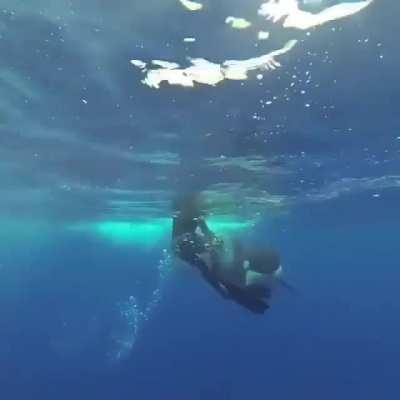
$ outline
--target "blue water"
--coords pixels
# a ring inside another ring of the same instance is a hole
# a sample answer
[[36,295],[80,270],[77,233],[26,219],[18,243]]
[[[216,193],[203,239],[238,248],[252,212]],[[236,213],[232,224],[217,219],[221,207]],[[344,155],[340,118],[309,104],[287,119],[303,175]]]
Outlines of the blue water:
[[[258,1],[204,1],[205,13],[188,14],[177,1],[86,1],[42,0],[35,2],[3,0],[0,9],[0,313],[0,397],[5,400],[122,399],[159,400],[236,399],[307,400],[389,400],[399,398],[400,310],[399,280],[400,158],[398,19],[400,7],[395,1],[377,1],[357,15],[310,30],[311,35],[271,28],[271,41],[255,46],[256,29],[264,27],[260,20],[247,32],[232,32],[222,23],[227,14],[255,18]],[[227,214],[235,222],[255,222],[239,233],[248,242],[274,245],[281,254],[285,280],[296,290],[278,288],[265,315],[253,315],[232,302],[221,299],[191,268],[170,257],[170,231],[163,228],[151,235],[140,235],[138,221],[157,223],[171,218],[171,201],[177,193],[202,190],[210,200],[212,213]],[[259,79],[190,88],[164,86],[158,90],[143,86],[141,72],[131,67],[129,59],[160,59],[184,63],[188,56],[217,60],[253,57],[277,48],[294,33],[300,44],[280,60],[283,66]],[[93,227],[101,223],[132,223],[130,240],[120,240]],[[194,35],[198,40],[192,48],[182,44],[182,38]],[[314,11],[340,1],[322,0]]]
[[[44,248],[37,254],[31,254],[31,265],[17,265],[1,279],[9,289],[18,282],[21,294],[1,292],[2,338],[0,349],[2,360],[1,388],[9,399],[38,398],[116,398],[235,399],[260,396],[278,399],[301,398],[361,398],[365,399],[394,398],[397,389],[400,327],[397,318],[400,307],[397,284],[399,278],[397,224],[388,217],[399,217],[397,206],[390,200],[383,200],[384,212],[374,208],[370,198],[360,196],[327,205],[315,211],[297,210],[295,219],[278,221],[274,227],[273,242],[281,251],[288,278],[297,288],[297,294],[279,293],[270,311],[263,317],[250,315],[232,303],[223,301],[204,284],[189,274],[179,274],[169,279],[162,301],[140,333],[130,357],[117,365],[110,365],[105,362],[104,351],[110,344],[109,333],[115,318],[112,305],[133,291],[138,294],[131,282],[143,280],[140,297],[148,297],[154,278],[156,260],[131,249],[118,249],[80,237],[63,237],[58,248]],[[353,210],[353,217],[345,214],[332,218],[332,210]],[[58,339],[71,348],[60,352],[52,345]],[[358,210],[355,204],[370,204],[366,209]],[[132,271],[132,262],[141,265]],[[269,233],[261,228],[257,234]]]

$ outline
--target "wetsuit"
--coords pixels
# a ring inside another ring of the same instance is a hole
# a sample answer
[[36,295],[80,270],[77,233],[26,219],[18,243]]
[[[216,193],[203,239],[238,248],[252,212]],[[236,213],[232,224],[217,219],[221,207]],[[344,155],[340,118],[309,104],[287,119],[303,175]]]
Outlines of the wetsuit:
[[226,250],[222,239],[216,236],[208,227],[203,217],[192,209],[179,212],[173,219],[173,230],[172,234],[173,244],[173,252],[182,260],[197,268],[201,273],[204,279],[223,297],[234,301],[254,313],[261,314],[269,307],[267,301],[270,296],[270,289],[260,286],[247,286],[239,282],[244,281],[245,272],[242,260],[236,260],[237,265],[233,265],[230,269],[237,277],[234,279],[229,277],[222,266],[224,254]]

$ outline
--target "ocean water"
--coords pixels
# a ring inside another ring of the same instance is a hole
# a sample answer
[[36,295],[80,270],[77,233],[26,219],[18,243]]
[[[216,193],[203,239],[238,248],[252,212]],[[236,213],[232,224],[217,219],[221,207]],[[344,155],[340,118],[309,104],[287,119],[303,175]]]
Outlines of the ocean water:
[[[6,400],[95,399],[188,400],[207,399],[341,399],[386,400],[399,398],[400,319],[399,271],[400,157],[398,18],[400,4],[385,0],[345,2],[361,8],[344,17],[329,8],[344,2],[331,0],[266,2],[271,6],[297,5],[308,16],[286,8],[279,19],[271,7],[269,20],[258,12],[262,1],[200,1],[202,9],[190,10],[193,4],[172,0],[134,1],[3,0],[0,5],[0,396]],[[220,298],[192,268],[175,259],[170,250],[173,198],[187,192],[201,192],[207,204],[207,220],[214,231],[225,237],[238,236],[247,243],[272,245],[280,251],[285,279],[295,290],[280,287],[273,293],[271,307],[264,315],[253,315],[236,304]],[[252,25],[238,30],[224,22],[228,16],[245,18]],[[269,32],[268,40],[258,40],[258,31]],[[328,8],[331,21],[322,20]]]

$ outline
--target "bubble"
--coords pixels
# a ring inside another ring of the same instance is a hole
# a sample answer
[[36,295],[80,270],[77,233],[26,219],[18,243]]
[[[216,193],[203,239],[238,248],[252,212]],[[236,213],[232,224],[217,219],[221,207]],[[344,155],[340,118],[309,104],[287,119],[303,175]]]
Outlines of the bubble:
[[163,249],[161,259],[157,265],[158,279],[157,286],[153,291],[150,299],[148,303],[142,306],[135,295],[130,295],[126,301],[119,302],[116,306],[118,314],[119,325],[111,335],[113,349],[108,355],[112,363],[119,362],[126,359],[130,356],[144,323],[149,320],[156,307],[158,306],[162,298],[163,288],[171,270],[171,256],[167,250]]

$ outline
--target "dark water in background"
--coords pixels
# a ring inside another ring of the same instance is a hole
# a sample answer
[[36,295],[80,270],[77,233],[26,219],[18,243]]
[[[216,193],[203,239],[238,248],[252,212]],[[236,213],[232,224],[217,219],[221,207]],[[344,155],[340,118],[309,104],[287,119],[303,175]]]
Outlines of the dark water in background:
[[[80,3],[42,0],[34,4],[5,0],[0,20],[2,57],[0,73],[0,213],[2,225],[0,249],[0,392],[5,400],[40,399],[240,399],[244,398],[299,399],[396,399],[399,395],[399,249],[400,151],[398,108],[400,99],[398,41],[399,4],[391,1],[379,1],[362,14],[332,25],[342,29],[332,33],[330,25],[314,34],[269,77],[267,89],[250,80],[244,88],[233,82],[222,88],[208,88],[197,91],[152,91],[139,83],[140,76],[126,62],[133,57],[184,59],[188,52],[177,45],[188,32],[205,37],[189,55],[221,58],[222,51],[240,57],[254,56],[253,42],[231,37],[225,29],[212,30],[226,14],[226,2],[217,5],[211,16],[185,20],[169,1],[159,10],[157,0],[143,4],[122,0],[111,3],[94,0]],[[121,221],[143,215],[150,217],[168,216],[171,193],[196,188],[226,191],[251,210],[244,218],[254,216],[253,207],[263,215],[249,235],[253,241],[269,241],[280,250],[288,281],[297,288],[298,294],[279,291],[270,310],[262,318],[250,315],[230,302],[223,301],[185,267],[167,265],[165,277],[158,268],[168,245],[167,233],[153,246],[115,243],[90,231],[66,231],[65,225],[103,219]],[[278,100],[267,113],[258,102],[284,92],[293,73],[303,74],[312,60],[313,82],[319,84],[307,89],[307,101],[313,105],[305,110],[303,97],[293,91],[290,102]],[[216,169],[209,160],[222,154],[230,158],[262,155],[268,170]],[[131,295],[142,311],[154,300],[147,319],[121,318],[121,311]],[[283,214],[254,200],[267,197],[281,199]],[[118,338],[130,339],[132,348],[117,362]],[[249,6],[235,0],[233,9],[243,16]],[[268,115],[265,121],[253,117]],[[81,98],[89,99],[86,109]],[[49,223],[44,230],[39,222]]]
[[[105,350],[110,347],[110,334],[115,328],[115,303],[133,292],[144,298],[150,294],[155,281],[155,257],[132,249],[118,248],[88,238],[70,237],[57,238],[58,248],[45,247],[34,256],[29,269],[13,265],[13,270],[2,269],[2,281],[15,284],[9,290],[19,290],[19,294],[1,293],[2,339],[0,346],[2,358],[2,387],[9,399],[36,398],[141,398],[212,399],[268,396],[279,399],[293,398],[392,398],[397,391],[400,326],[398,320],[400,301],[398,294],[398,225],[390,219],[399,217],[397,205],[387,192],[382,201],[385,211],[371,211],[374,201],[367,195],[332,202],[314,211],[298,209],[294,219],[275,222],[272,242],[281,250],[288,278],[299,290],[295,296],[281,290],[269,312],[263,317],[250,315],[228,302],[224,302],[207,287],[189,274],[173,273],[163,291],[162,300],[147,323],[143,325],[130,357],[114,366],[105,362]],[[261,227],[257,234],[270,233]],[[143,285],[132,285],[139,278]]]

